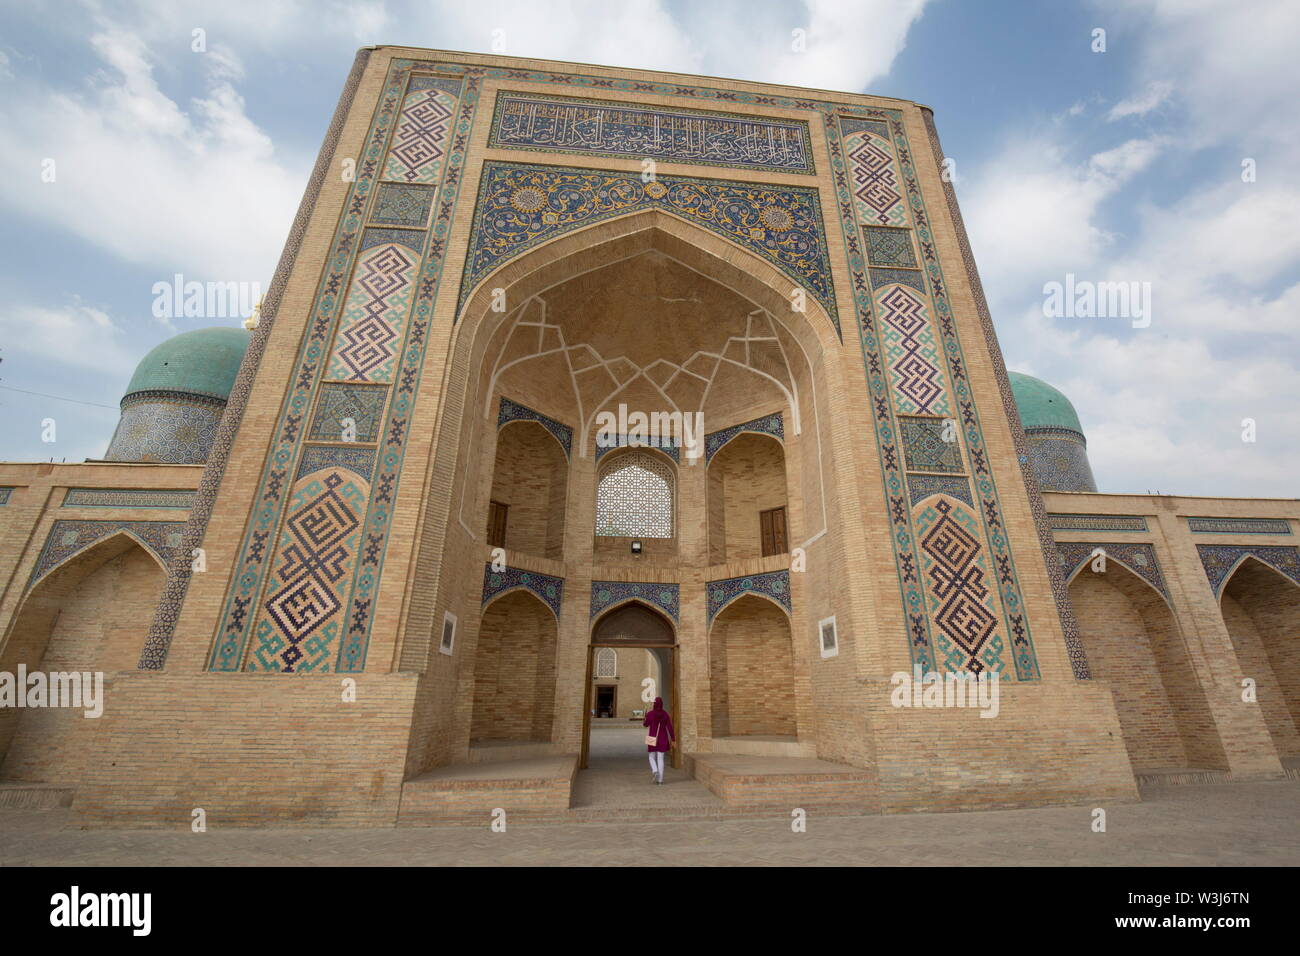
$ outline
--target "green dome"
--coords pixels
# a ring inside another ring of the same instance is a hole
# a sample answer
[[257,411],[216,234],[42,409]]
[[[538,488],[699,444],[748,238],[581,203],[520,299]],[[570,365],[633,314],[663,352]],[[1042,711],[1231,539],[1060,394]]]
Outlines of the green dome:
[[151,350],[138,365],[126,390],[126,395],[144,391],[165,391],[195,394],[227,400],[251,337],[249,330],[232,327],[212,327],[182,333],[164,341]]
[[1019,372],[1009,372],[1010,385],[1016,402],[1023,427],[1027,430],[1039,428],[1052,428],[1072,430],[1082,435],[1083,431],[1076,412],[1068,398],[1056,388],[1034,377]]

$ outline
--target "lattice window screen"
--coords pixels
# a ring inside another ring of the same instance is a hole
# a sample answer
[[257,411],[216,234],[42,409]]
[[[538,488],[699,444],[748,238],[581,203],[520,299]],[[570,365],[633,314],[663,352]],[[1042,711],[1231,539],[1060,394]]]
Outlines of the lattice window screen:
[[596,532],[597,536],[668,538],[673,537],[673,476],[669,467],[654,456],[643,453],[633,453],[616,458],[602,474],[597,489]]
[[598,651],[596,661],[596,678],[613,678],[617,676],[617,652],[610,648],[605,648]]

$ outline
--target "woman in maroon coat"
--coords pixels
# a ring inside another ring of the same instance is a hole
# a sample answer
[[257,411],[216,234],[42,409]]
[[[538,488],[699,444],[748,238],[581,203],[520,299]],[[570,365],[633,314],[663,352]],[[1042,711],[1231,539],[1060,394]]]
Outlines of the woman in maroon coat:
[[[656,697],[652,708],[646,715],[642,725],[647,728],[647,750],[652,772],[652,782],[663,784],[664,762],[664,754],[669,751],[675,738],[671,718],[663,706],[662,698]],[[650,744],[650,738],[654,738],[654,743]]]

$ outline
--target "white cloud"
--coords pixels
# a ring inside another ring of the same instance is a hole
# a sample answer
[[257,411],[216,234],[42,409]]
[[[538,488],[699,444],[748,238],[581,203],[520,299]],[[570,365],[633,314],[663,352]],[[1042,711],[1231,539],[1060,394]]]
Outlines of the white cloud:
[[807,49],[799,54],[790,50],[790,32],[786,31],[786,53],[776,61],[772,70],[760,78],[796,86],[856,92],[864,91],[872,82],[888,74],[896,57],[904,48],[908,31],[921,15],[926,0],[907,0],[903,2],[870,2],[860,0],[808,0],[808,22],[792,24],[792,28],[806,29]]
[[[306,156],[291,164],[278,157],[267,134],[246,117],[243,99],[231,83],[239,68],[233,54],[194,55],[207,80],[207,91],[184,108],[162,91],[155,78],[153,62],[141,38],[128,30],[109,26],[93,36],[90,44],[103,65],[79,90],[68,94],[26,81],[0,104],[0,121],[7,131],[0,143],[0,201],[23,214],[62,227],[128,263],[158,268],[160,278],[178,270],[191,276],[234,281],[263,281],[272,271],[306,177]],[[40,175],[44,158],[55,160],[56,181],[42,183]]]
[[1082,163],[1070,163],[1064,147],[1047,133],[1034,138],[1016,139],[973,175],[961,203],[968,219],[982,277],[993,288],[1021,288],[1027,284],[1037,292],[1046,281],[1060,280],[1066,271],[1080,273],[1110,246],[1115,237],[1097,221],[1101,204],[1153,163],[1162,148],[1159,139],[1135,139],[1095,154]]
[[1145,90],[1133,96],[1124,99],[1115,104],[1108,114],[1108,119],[1115,120],[1132,116],[1144,116],[1165,103],[1173,91],[1173,84],[1168,81],[1156,81],[1149,84]]
[[[974,247],[1009,365],[1053,382],[1073,400],[1088,434],[1090,457],[1102,491],[1160,491],[1185,494],[1295,497],[1300,466],[1300,406],[1290,398],[1300,390],[1300,256],[1300,189],[1286,171],[1300,163],[1300,143],[1289,120],[1300,79],[1275,34],[1300,32],[1300,10],[1284,4],[1206,3],[1100,4],[1137,44],[1133,92],[1114,105],[1105,119],[1140,118],[1155,132],[1112,146],[1092,146],[1100,129],[1075,108],[1039,129],[1017,131],[983,168],[974,172],[963,197]],[[1134,329],[1123,319],[1044,319],[1041,310],[1041,283],[1062,278],[1067,271],[1084,280],[1151,282],[1154,315],[1150,329]],[[1259,158],[1260,181],[1244,184],[1230,150]],[[1258,442],[1240,440],[1244,418],[1257,421]],[[1091,145],[1085,159],[1076,158],[1081,141]],[[1176,175],[1162,179],[1159,164],[1167,164]]]
[[75,300],[69,304],[56,308],[28,304],[0,310],[0,334],[5,344],[10,369],[22,375],[25,382],[32,383],[36,374],[43,376],[54,367],[70,370],[83,375],[86,371],[112,376],[130,375],[141,355],[126,345],[123,332],[103,309]]
[[1300,3],[1283,0],[1097,0],[1107,23],[1124,28],[1126,35],[1141,46],[1136,87],[1148,90],[1152,84],[1168,83],[1187,112],[1186,134],[1190,145],[1238,142],[1243,150],[1255,150],[1274,143],[1300,144],[1300,127],[1292,119],[1300,86],[1300,71],[1296,67],[1296,39],[1300,34]]

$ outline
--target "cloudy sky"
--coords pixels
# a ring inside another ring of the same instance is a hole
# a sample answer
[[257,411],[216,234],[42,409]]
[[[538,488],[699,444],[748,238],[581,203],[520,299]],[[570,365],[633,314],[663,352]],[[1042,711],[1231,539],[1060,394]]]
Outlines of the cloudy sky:
[[[0,460],[75,460],[102,455],[117,418],[116,405],[137,359],[162,339],[213,320],[154,317],[155,284],[172,278],[267,285],[356,47],[391,44],[511,54],[667,70],[902,97],[934,107],[1008,365],[1055,383],[1072,398],[1087,432],[1101,490],[1295,498],[1300,490],[1300,5],[1292,0],[1095,0],[1073,3],[928,0],[716,0],[549,0],[98,2],[39,4],[7,0],[0,5],[0,241]],[[1044,285],[1078,282],[1149,282],[1151,319],[1044,317]],[[57,421],[56,443],[40,440],[46,418]],[[806,52],[790,49],[795,29],[806,31]],[[1244,418],[1255,421],[1255,442],[1242,441]],[[194,30],[204,30],[206,51],[192,51]]]

